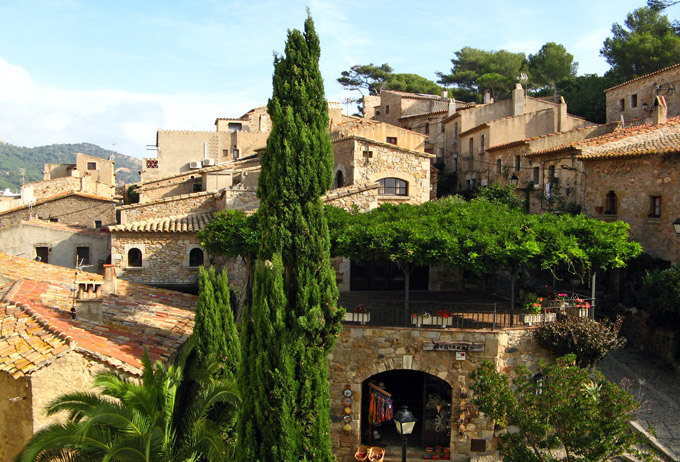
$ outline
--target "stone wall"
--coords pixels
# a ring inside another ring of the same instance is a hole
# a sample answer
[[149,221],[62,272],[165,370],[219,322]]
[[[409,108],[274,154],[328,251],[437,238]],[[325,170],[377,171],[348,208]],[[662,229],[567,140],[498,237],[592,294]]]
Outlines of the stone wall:
[[[675,262],[680,261],[680,238],[675,234],[672,224],[680,215],[680,180],[677,175],[680,164],[680,155],[676,154],[658,155],[628,158],[624,161],[618,158],[598,160],[583,160],[586,178],[599,180],[595,181],[588,180],[585,193],[584,212],[589,216],[602,219],[626,221],[629,225],[631,237],[642,244],[646,252],[658,258]],[[611,190],[617,195],[617,215],[606,214],[606,197]],[[649,217],[651,196],[661,196],[661,212],[659,217]]]
[[33,431],[31,406],[32,408],[32,397],[29,378],[25,377],[15,378],[5,372],[0,372],[0,462],[12,462],[32,435]]
[[392,137],[396,138],[396,146],[406,149],[424,152],[426,136],[419,133],[396,126],[385,123],[373,123],[371,124],[349,124],[338,127],[331,135],[332,140],[336,141],[345,138],[356,137],[365,138],[378,143],[386,143],[388,137]]
[[179,177],[175,177],[161,181],[149,183],[144,185],[138,189],[140,204],[151,202],[170,197],[195,193],[195,187],[202,184],[202,176],[191,173],[187,173]]
[[[116,267],[117,277],[132,282],[153,285],[170,285],[193,286],[198,284],[199,267],[189,267],[189,254],[192,249],[201,246],[196,233],[160,233],[130,232],[114,232],[112,236],[112,262]],[[128,253],[131,248],[141,249],[142,257],[142,267],[128,267]],[[204,254],[204,265],[210,265],[206,254]]]
[[251,188],[241,185],[236,185],[235,187],[226,189],[224,190],[219,198],[216,202],[216,206],[218,210],[232,209],[237,210],[253,210],[258,208],[259,204],[259,199],[256,194],[257,192],[256,188]]
[[372,183],[364,185],[354,185],[329,191],[323,198],[324,203],[348,210],[352,210],[354,206],[358,207],[359,211],[364,212],[370,211],[378,206],[378,183]]
[[[626,123],[645,123],[651,121],[651,109],[657,95],[665,97],[668,108],[667,117],[672,117],[680,115],[680,98],[677,93],[680,88],[680,65],[675,65],[665,70],[659,71],[623,84],[606,91],[606,122],[614,122],[619,121],[622,114]],[[621,100],[623,100],[623,112],[621,108]],[[643,104],[647,105],[649,109],[644,109]],[[671,90],[672,86],[675,91]]]
[[[357,327],[344,327],[329,359],[330,394],[331,400],[331,439],[338,462],[351,462],[360,440],[362,384],[376,374],[390,370],[405,369],[420,371],[442,379],[453,388],[452,410],[459,407],[461,386],[469,389],[472,384],[469,375],[484,359],[496,360],[499,371],[512,377],[518,366],[523,365],[534,371],[538,371],[538,363],[541,358],[551,358],[550,354],[537,345],[532,338],[533,328],[498,331],[463,331],[448,329],[424,329]],[[470,453],[470,438],[482,438],[491,440],[493,436],[493,424],[480,417],[465,425],[463,437],[459,437],[458,424],[451,430],[451,453]],[[484,345],[484,352],[468,352],[466,360],[458,361],[454,351],[425,351],[424,345],[432,342],[470,342]],[[346,385],[350,385],[353,400],[349,435],[344,433],[342,418],[344,414],[343,393]]]
[[680,369],[680,330],[670,325],[661,325],[652,318],[648,311],[642,310],[636,310],[635,312],[626,315],[622,329],[622,333],[630,343],[644,348],[644,350],[660,357],[667,362],[674,365],[676,369]]
[[44,198],[55,196],[63,193],[81,191],[81,178],[69,176],[50,180],[26,184],[22,188],[22,196],[27,200],[34,199],[38,200]]
[[123,224],[157,218],[214,210],[216,206],[215,192],[200,192],[161,199],[156,201],[137,204],[126,205],[119,208],[120,214],[120,223]]
[[27,220],[31,217],[47,220],[53,219],[62,224],[78,225],[93,228],[96,220],[101,221],[103,226],[111,225],[116,223],[115,202],[95,199],[75,195],[71,195],[53,200],[49,200],[35,205],[30,209],[26,207],[13,211],[9,211],[0,216],[0,227],[4,227]]

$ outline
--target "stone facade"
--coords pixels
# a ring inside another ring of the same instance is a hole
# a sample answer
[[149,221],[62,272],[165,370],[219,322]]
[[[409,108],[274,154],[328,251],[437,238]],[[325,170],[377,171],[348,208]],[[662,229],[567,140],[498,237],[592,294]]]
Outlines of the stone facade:
[[[371,105],[370,111],[374,115],[370,118],[393,125],[400,126],[400,119],[418,114],[430,113],[442,111],[448,111],[451,100],[446,96],[418,94],[388,90],[382,90],[378,101],[374,100],[365,100],[367,107]],[[447,93],[445,89],[443,93]]]
[[[533,339],[533,328],[496,331],[462,331],[447,329],[422,329],[355,327],[344,327],[329,360],[331,411],[331,438],[336,457],[339,462],[350,462],[360,442],[362,390],[362,384],[381,372],[402,369],[420,371],[443,380],[452,387],[453,395],[452,409],[459,408],[461,387],[470,389],[471,383],[468,375],[485,359],[496,361],[498,369],[511,377],[518,366],[523,365],[537,372],[539,359],[551,359],[550,354],[537,345]],[[452,454],[470,454],[470,438],[493,439],[493,424],[481,416],[465,423],[460,437],[458,422],[453,423],[450,445]],[[426,351],[424,346],[433,342],[466,342],[484,345],[484,352],[468,352],[465,360],[456,360],[456,353],[452,351]],[[343,392],[348,384],[352,392],[350,432],[345,433],[342,418],[344,414]]]
[[16,379],[4,371],[0,371],[0,462],[12,462],[32,435],[33,431],[32,418],[32,401],[33,401],[30,378],[24,377]]
[[620,120],[622,115],[626,124],[646,123],[651,121],[654,101],[657,96],[664,96],[668,106],[668,117],[680,116],[680,97],[677,92],[680,88],[680,63],[665,69],[652,73],[605,90],[606,98],[606,122],[615,122]]
[[[623,160],[619,158],[597,159],[581,158],[586,176],[589,180],[585,191],[584,212],[592,217],[608,220],[620,220],[629,224],[631,237],[642,244],[646,252],[656,257],[676,263],[680,261],[680,239],[673,229],[672,223],[680,216],[680,186],[678,176],[680,165],[680,155],[675,153],[630,158]],[[608,196],[613,192],[617,202],[616,211],[607,210]],[[658,197],[660,209],[658,214],[653,210],[652,197]]]
[[25,206],[0,213],[0,227],[5,227],[35,218],[71,225],[77,225],[92,228],[96,227],[98,221],[104,226],[116,223],[115,201],[77,193],[68,193],[35,202],[31,207]]
[[[132,232],[131,232],[113,232],[112,237],[112,263],[116,265],[118,276],[122,279],[132,282],[157,286],[172,287],[170,286],[197,287],[198,282],[199,266],[190,266],[189,255],[192,249],[200,247],[200,242],[195,232],[191,233]],[[130,266],[128,260],[129,251],[134,248],[139,249],[142,255],[142,267],[137,267]],[[208,266],[210,262],[204,251],[204,266]]]
[[355,206],[362,212],[367,212],[377,207],[379,202],[378,199],[378,191],[379,185],[374,183],[363,185],[354,185],[329,191],[322,199],[327,204],[347,210],[351,210]]
[[119,207],[120,217],[120,223],[123,224],[151,219],[160,217],[171,216],[214,210],[216,206],[216,194],[213,192],[199,192],[196,193],[170,197],[151,202],[127,205]]

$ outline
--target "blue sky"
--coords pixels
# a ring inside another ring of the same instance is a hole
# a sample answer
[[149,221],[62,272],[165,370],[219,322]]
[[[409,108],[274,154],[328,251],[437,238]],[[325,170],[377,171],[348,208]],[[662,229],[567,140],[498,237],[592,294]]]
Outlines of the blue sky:
[[[154,144],[157,129],[213,130],[217,117],[238,117],[253,107],[265,105],[270,94],[273,52],[283,50],[288,28],[303,28],[306,6],[310,7],[322,44],[321,68],[328,100],[337,101],[359,94],[343,91],[335,79],[353,64],[390,63],[395,72],[416,73],[436,81],[435,71],[449,71],[454,52],[465,46],[535,53],[548,40],[563,44],[579,64],[578,73],[604,73],[609,67],[598,53],[614,22],[622,23],[627,13],[645,4],[644,0],[572,0],[567,2],[494,0],[480,2],[442,1],[419,2],[396,0],[389,1],[269,0],[232,1],[214,0],[116,0],[1,0],[0,11],[0,140],[19,146],[33,146],[61,143],[91,142],[136,157],[154,157],[144,146]],[[676,7],[667,10],[672,19],[677,15]]]

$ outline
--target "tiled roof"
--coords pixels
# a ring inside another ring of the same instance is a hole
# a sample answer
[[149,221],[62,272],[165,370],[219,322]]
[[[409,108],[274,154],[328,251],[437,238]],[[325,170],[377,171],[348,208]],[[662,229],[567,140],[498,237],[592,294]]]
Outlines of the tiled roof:
[[74,280],[103,281],[102,276],[89,273],[79,273],[74,278],[74,270],[15,257],[0,253],[0,279],[14,281],[13,285],[3,298],[0,310],[2,333],[0,337],[0,370],[8,372],[15,376],[27,375],[49,363],[56,356],[70,350],[79,351],[112,366],[136,374],[140,372],[142,355],[146,347],[153,362],[157,359],[168,360],[193,331],[195,305],[197,300],[195,296],[118,280],[116,295],[104,295],[102,300],[103,324],[98,324],[80,319],[73,320],[70,313]]
[[19,223],[7,227],[10,228],[21,224],[23,225],[27,225],[50,229],[66,231],[74,233],[95,235],[100,236],[105,236],[109,233],[104,229],[90,228],[83,226],[72,225],[44,220],[38,219],[31,219],[29,220],[23,220]]
[[41,204],[64,198],[72,196],[76,196],[85,198],[107,202],[117,202],[116,200],[109,198],[77,192],[68,191],[68,192],[61,193],[56,195],[45,198],[39,199],[31,204],[27,204],[4,211],[0,212],[0,216],[1,215],[14,212],[29,207],[29,205],[34,207]]
[[384,90],[382,91],[387,92],[402,96],[403,97],[414,99],[420,99],[448,101],[450,99],[447,97],[443,97],[440,95],[435,95],[420,93],[412,93],[393,90]]
[[578,144],[581,146],[595,146],[625,139],[631,137],[666,129],[680,124],[680,116],[675,116],[677,117],[668,118],[666,123],[657,125],[650,123],[628,126],[599,137],[586,140]]
[[173,196],[160,198],[152,201],[142,202],[125,205],[118,207],[119,210],[127,210],[131,209],[147,207],[153,205],[163,203],[173,202],[182,199],[196,198],[204,196],[213,196],[218,197],[220,193],[213,191],[200,191],[200,192],[181,194]]
[[435,111],[420,113],[414,114],[400,117],[399,120],[404,120],[414,118],[424,117],[429,116],[444,115],[448,113],[448,109],[444,109],[442,110]]
[[605,90],[604,89],[605,93],[612,90],[626,85],[632,82],[638,81],[660,73],[662,73],[675,67],[680,66],[680,64],[676,64],[671,66],[670,66],[660,70],[647,74],[637,78],[633,79],[612,87]]
[[209,222],[214,219],[214,212],[210,212],[196,213],[192,214],[155,218],[147,220],[128,223],[119,225],[109,226],[108,230],[112,232],[158,232],[181,233],[194,233],[200,231]]
[[397,145],[376,140],[356,135],[350,135],[343,136],[335,139],[332,139],[332,143],[337,143],[350,140],[358,140],[363,142],[367,144],[380,146],[394,150],[396,150],[423,157],[430,158],[435,158],[434,154],[427,153],[423,151],[419,151],[402,147]]
[[659,136],[647,137],[631,140],[623,145],[612,143],[612,146],[602,145],[591,151],[587,148],[583,149],[580,155],[575,156],[577,159],[582,160],[641,156],[657,154],[661,154],[676,153],[680,152],[680,132],[674,133],[659,133]]

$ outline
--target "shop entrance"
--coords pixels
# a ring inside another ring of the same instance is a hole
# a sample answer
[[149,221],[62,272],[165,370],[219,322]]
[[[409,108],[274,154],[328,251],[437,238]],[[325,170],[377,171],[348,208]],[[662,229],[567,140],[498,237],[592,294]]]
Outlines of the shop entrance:
[[[405,404],[418,420],[413,432],[408,439],[408,446],[421,448],[441,446],[448,447],[450,443],[452,388],[447,382],[425,372],[409,370],[393,370],[377,374],[364,381],[362,385],[361,424],[361,444],[386,446],[393,445],[401,445],[401,440],[391,416]],[[387,411],[390,405],[392,412]]]

